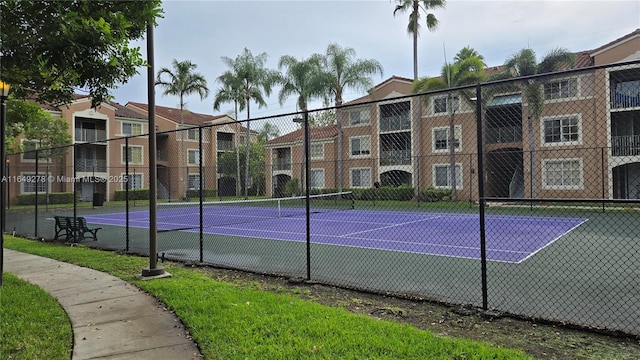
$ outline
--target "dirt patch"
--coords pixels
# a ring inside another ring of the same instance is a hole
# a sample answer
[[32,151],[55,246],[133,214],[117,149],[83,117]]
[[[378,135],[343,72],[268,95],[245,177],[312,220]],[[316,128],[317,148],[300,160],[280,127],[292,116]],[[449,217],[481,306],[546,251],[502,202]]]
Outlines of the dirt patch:
[[428,301],[418,301],[367,293],[314,283],[277,277],[209,267],[203,267],[199,269],[214,279],[271,292],[292,295],[324,305],[341,308],[378,319],[400,322],[410,324],[418,328],[431,331],[440,335],[483,341],[500,347],[519,348],[536,358],[545,359],[640,359],[640,338],[605,334],[557,325],[538,323],[510,317],[497,313],[483,312],[471,307],[448,306]]

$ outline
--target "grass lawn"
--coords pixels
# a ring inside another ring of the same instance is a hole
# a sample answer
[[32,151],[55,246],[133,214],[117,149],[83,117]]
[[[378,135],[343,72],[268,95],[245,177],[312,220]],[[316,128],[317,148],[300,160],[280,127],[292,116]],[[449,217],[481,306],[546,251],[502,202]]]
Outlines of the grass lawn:
[[[441,337],[405,324],[378,320],[341,309],[329,307],[288,295],[262,291],[251,285],[216,281],[197,269],[186,268],[179,264],[166,264],[165,269],[173,274],[172,278],[141,282],[135,278],[148,263],[147,259],[85,248],[81,246],[71,247],[56,244],[35,242],[6,236],[4,245],[8,248],[39,255],[103,271],[135,284],[160,299],[181,318],[200,347],[205,359],[507,359],[529,359],[522,351],[494,347],[489,344],[460,339]],[[11,285],[3,289],[3,308],[25,307],[7,299],[20,296],[20,301],[33,307],[41,307],[41,297],[31,298],[10,292]],[[0,353],[6,354],[4,338],[19,338],[21,329],[28,322],[16,322],[16,326],[5,328],[3,319],[3,338]],[[51,342],[25,342],[24,346],[33,347],[32,354],[41,354],[52,347]],[[57,327],[68,323],[67,318],[48,317],[56,319]],[[68,340],[56,340],[62,348],[70,349]],[[30,358],[55,358],[54,355],[38,356]]]

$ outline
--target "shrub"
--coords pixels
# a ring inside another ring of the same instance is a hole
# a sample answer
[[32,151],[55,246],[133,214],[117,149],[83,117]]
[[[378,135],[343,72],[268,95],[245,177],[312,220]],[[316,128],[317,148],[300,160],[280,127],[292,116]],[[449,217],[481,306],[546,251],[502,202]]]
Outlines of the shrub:
[[298,179],[296,178],[291,178],[285,185],[284,196],[287,197],[291,196],[300,195],[301,191]]
[[[132,190],[129,190],[129,200],[148,200],[149,198],[149,189],[136,189]],[[116,190],[114,196],[114,200],[117,201],[122,201],[126,200],[126,190]]]
[[440,189],[428,188],[423,191],[422,196],[422,200],[428,202],[433,202],[445,200],[445,198],[449,198],[451,194],[451,190],[447,189]]
[[[60,193],[48,193],[49,200],[49,204],[73,204],[73,192],[62,192]],[[35,205],[35,194],[21,194],[17,196],[17,205]],[[47,204],[47,195],[44,193],[38,193],[38,204]]]
[[[202,189],[203,193],[203,197],[208,198],[218,197],[217,196],[217,190],[215,189]],[[193,198],[199,199],[200,195],[199,196],[200,190],[196,190],[190,189],[192,190],[187,190],[187,194],[186,195],[188,199]]]

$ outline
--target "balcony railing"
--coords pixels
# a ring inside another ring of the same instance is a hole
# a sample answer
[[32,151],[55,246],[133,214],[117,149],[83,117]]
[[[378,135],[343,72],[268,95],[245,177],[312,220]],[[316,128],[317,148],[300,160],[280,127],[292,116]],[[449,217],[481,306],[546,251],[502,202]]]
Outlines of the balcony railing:
[[219,151],[223,151],[230,150],[234,149],[234,146],[233,141],[222,140],[218,140],[217,143],[217,150]]
[[106,130],[85,129],[81,128],[75,128],[75,141],[84,142],[106,141]]
[[107,161],[99,159],[76,159],[75,163],[76,167],[75,171],[82,172],[107,172]]
[[[614,92],[611,97],[611,109],[618,109],[633,108],[640,107],[640,93],[636,95],[629,95],[622,93]],[[637,90],[640,92],[640,89]]]
[[408,114],[406,115],[399,115],[387,116],[381,117],[380,122],[380,131],[383,132],[409,130],[411,129],[411,120]]
[[517,126],[513,126],[511,127],[488,128],[486,133],[487,139],[487,143],[492,144],[499,143],[503,143],[522,142],[522,128]]
[[291,161],[287,159],[287,160],[281,159],[283,160],[277,160],[274,162],[275,170],[291,170]]
[[627,136],[612,136],[612,156],[636,156],[640,155],[640,135],[631,135]]
[[382,151],[380,155],[380,166],[399,165],[411,165],[411,155],[410,150],[392,150],[390,151]]

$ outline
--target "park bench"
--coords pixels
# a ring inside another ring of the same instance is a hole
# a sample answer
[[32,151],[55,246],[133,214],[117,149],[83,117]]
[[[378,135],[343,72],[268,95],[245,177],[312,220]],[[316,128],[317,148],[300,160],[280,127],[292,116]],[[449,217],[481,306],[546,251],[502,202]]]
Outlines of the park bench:
[[68,217],[54,216],[55,222],[55,240],[57,240],[64,232],[66,241],[72,240],[79,241],[89,237],[96,241],[97,241],[97,231],[101,229],[101,227],[89,227],[85,218],[83,217]]

